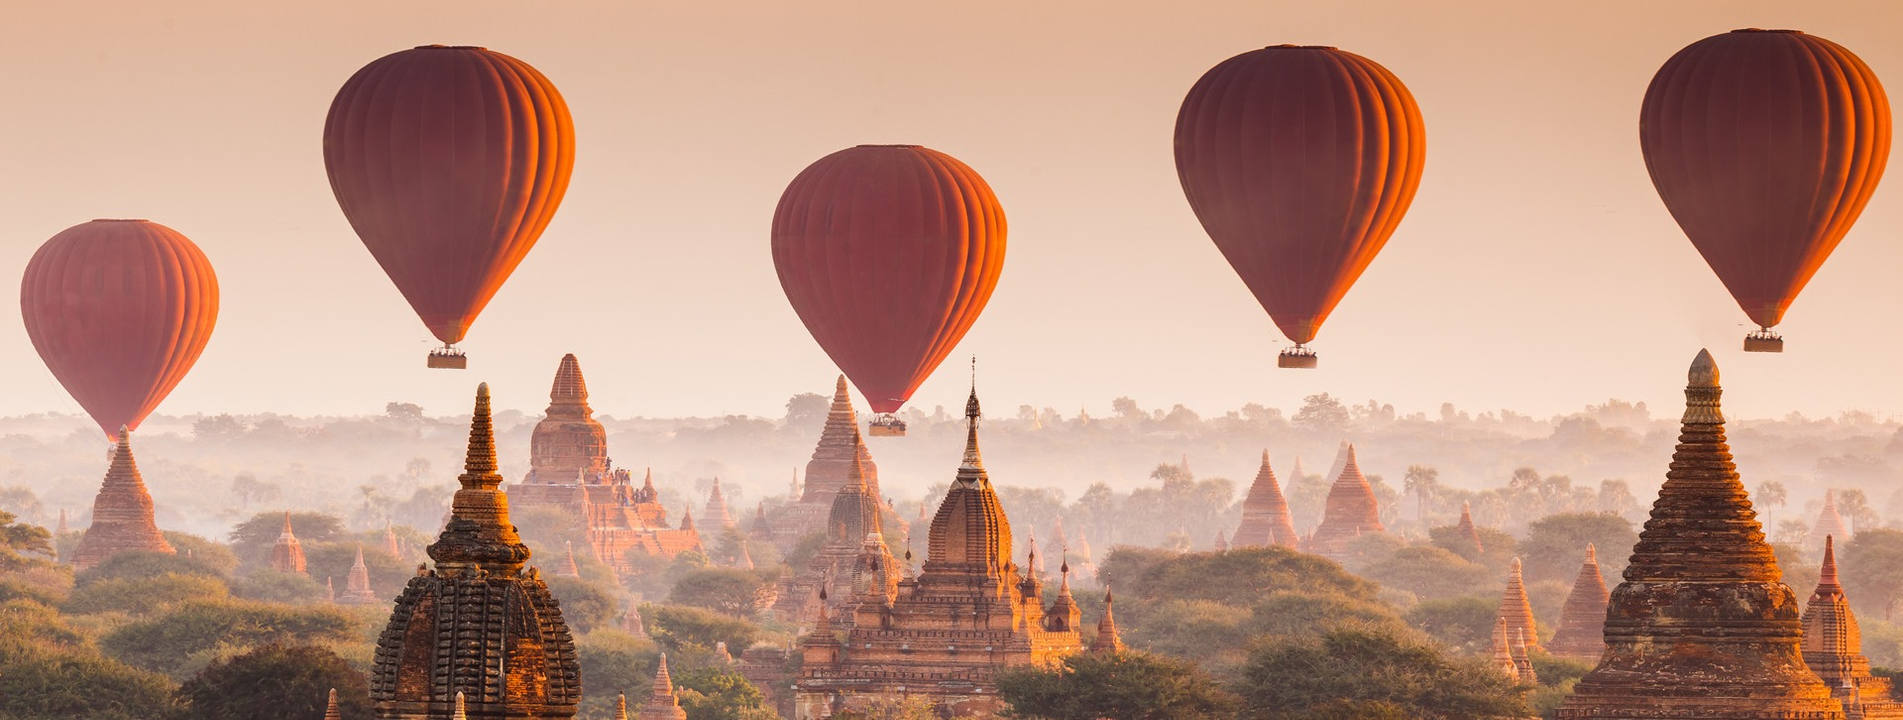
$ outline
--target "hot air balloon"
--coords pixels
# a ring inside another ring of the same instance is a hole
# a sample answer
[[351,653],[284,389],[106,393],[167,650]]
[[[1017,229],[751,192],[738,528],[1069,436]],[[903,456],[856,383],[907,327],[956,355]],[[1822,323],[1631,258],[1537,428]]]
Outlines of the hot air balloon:
[[21,313],[32,344],[57,379],[110,439],[122,427],[134,430],[187,374],[207,344],[218,316],[219,291],[213,268],[199,248],[177,230],[146,220],[101,220],[69,227],[44,243],[28,263],[21,286]]
[[1406,87],[1384,67],[1364,57],[1330,47],[1280,45],[1247,52],[1224,61],[1205,73],[1189,92],[1178,114],[1174,142],[1179,178],[1192,208],[1211,238],[1278,327],[1296,345],[1278,357],[1280,367],[1314,368],[1317,358],[1308,346],[1329,314],[1385,244],[1413,200],[1424,162],[1424,132],[1420,110]]
[[824,350],[861,391],[876,414],[869,434],[884,436],[904,435],[905,426],[894,414],[948,354],[980,314],[998,281],[1006,250],[1006,218],[987,182],[968,166],[945,153],[912,145],[863,145],[832,153],[811,164],[794,178],[781,196],[773,221],[771,247],[780,282],[795,311]]
[[1645,95],[1640,118],[1640,144],[1655,188],[1681,228],[1758,329],[1744,340],[1745,351],[1782,352],[1783,340],[1771,330],[1855,221],[1875,189],[1886,163],[1891,139],[1889,106],[1878,77],[1853,53],[1832,41],[1795,31],[1747,29],[1707,37],[1679,51],[1656,73]]
[[429,368],[466,368],[466,357],[454,346],[542,234],[565,194],[574,160],[574,132],[568,108],[553,84],[536,69],[513,57],[482,48],[431,46],[393,53],[366,65],[348,80],[333,100],[324,130],[324,157],[334,195],[356,233],[443,347],[429,354]]

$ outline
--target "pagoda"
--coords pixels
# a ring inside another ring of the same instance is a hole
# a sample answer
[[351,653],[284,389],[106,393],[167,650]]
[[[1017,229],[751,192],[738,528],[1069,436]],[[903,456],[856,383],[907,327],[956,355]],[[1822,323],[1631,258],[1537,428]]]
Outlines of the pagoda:
[[649,697],[646,702],[636,714],[633,720],[685,720],[687,714],[679,705],[668,668],[666,653],[662,653],[659,658],[658,667]]
[[1507,621],[1509,631],[1515,635],[1524,637],[1523,641],[1531,649],[1539,649],[1537,629],[1532,609],[1524,588],[1523,571],[1521,559],[1516,556],[1511,562],[1507,581],[1498,610],[1498,617]]
[[1722,718],[1726,720],[1841,720],[1847,716],[1829,688],[1806,665],[1801,652],[1802,628],[1796,596],[1784,583],[1772,549],[1765,539],[1726,442],[1718,368],[1709,353],[1702,350],[1691,365],[1680,435],[1665,479],[1620,583],[1611,593],[1604,634],[1607,648],[1596,668],[1578,681],[1573,694],[1558,710],[1560,720],[1612,718]]
[[153,502],[144,484],[130,448],[128,430],[123,427],[119,431],[108,469],[94,502],[91,523],[80,539],[71,559],[76,570],[83,571],[118,553],[139,551],[172,554],[176,552],[156,527]]
[[853,463],[857,461],[868,494],[883,508],[885,504],[878,480],[878,471],[858,429],[856,412],[852,404],[845,376],[841,374],[836,381],[835,392],[821,434],[805,470],[805,481],[796,501],[777,509],[773,515],[772,539],[782,547],[789,547],[811,534],[830,531],[825,525],[833,497],[853,481],[849,476]]
[[289,511],[283,513],[283,526],[280,534],[272,546],[270,556],[270,565],[273,570],[281,573],[302,575],[306,574],[307,559],[300,542],[294,533]]
[[1519,664],[1513,654],[1510,638],[1512,634],[1507,617],[1497,616],[1491,636],[1490,654],[1488,663],[1491,668],[1509,678],[1518,680],[1520,676]]
[[1109,654],[1122,651],[1124,647],[1115,623],[1113,612],[1113,599],[1110,589],[1106,587],[1104,593],[1104,611],[1098,622],[1096,636],[1090,647],[1090,652],[1098,654]]
[[[870,494],[864,462],[855,457],[849,464],[846,483],[833,496],[826,522],[827,534],[825,542],[800,573],[782,581],[775,609],[782,617],[801,623],[811,622],[819,615],[817,606],[822,588],[826,590],[834,610],[851,599],[852,574],[868,537],[883,535],[880,503]],[[855,424],[849,430],[856,442],[859,431]],[[890,565],[891,557],[888,552],[884,558]]]
[[463,709],[460,697],[467,696],[466,715],[472,720],[574,718],[581,694],[576,648],[556,602],[536,569],[526,566],[531,554],[508,517],[508,497],[500,490],[487,384],[482,384],[477,394],[460,488],[454,495],[451,519],[435,543],[426,548],[435,569],[420,568],[397,598],[388,624],[378,639],[369,691],[379,720],[432,720]]
[[666,509],[661,504],[650,470],[639,488],[633,485],[630,471],[613,467],[607,455],[605,428],[592,416],[586,384],[575,355],[563,356],[551,387],[549,407],[532,432],[530,447],[530,471],[509,493],[517,507],[554,507],[572,516],[584,530],[590,551],[616,572],[634,572],[626,553],[637,550],[670,558],[686,550],[701,548],[700,536],[689,528],[670,528]]
[[843,712],[862,712],[881,701],[901,698],[926,699],[940,717],[988,717],[1004,710],[993,679],[1001,667],[1032,664],[1048,665],[1083,648],[1074,602],[1065,607],[1063,596],[1048,609],[1041,603],[1041,582],[1011,561],[1012,531],[983,465],[978,446],[979,404],[974,390],[967,403],[968,435],[962,463],[930,526],[927,555],[920,574],[898,580],[888,591],[870,584],[856,590],[861,598],[851,612],[834,616],[822,610],[813,630],[799,640],[803,663],[794,689],[797,719],[828,718]]
[[382,601],[371,587],[367,566],[364,560],[362,546],[357,546],[355,560],[347,576],[345,593],[337,600],[344,604],[376,604]]
[[1463,546],[1471,547],[1474,554],[1472,558],[1478,558],[1484,554],[1484,546],[1478,533],[1478,529],[1471,515],[1470,502],[1463,501],[1461,515],[1456,527],[1456,535]]
[[1609,593],[1597,562],[1595,545],[1587,544],[1583,563],[1562,609],[1559,626],[1547,648],[1554,655],[1589,662],[1597,662],[1606,647],[1603,636]]
[[1831,690],[1842,705],[1849,720],[1895,720],[1903,717],[1903,704],[1893,700],[1891,680],[1873,676],[1869,661],[1861,651],[1861,639],[1859,627],[1840,582],[1834,554],[1834,539],[1827,536],[1822,567],[1818,586],[1810,597],[1802,617],[1804,637],[1802,654],[1805,662]]
[[702,517],[716,523],[716,527],[724,529],[732,529],[737,527],[737,523],[732,514],[724,495],[719,478],[715,476]]
[[1351,542],[1365,533],[1377,533],[1386,530],[1379,518],[1379,508],[1371,486],[1359,468],[1354,445],[1345,445],[1345,461],[1327,496],[1323,519],[1308,543],[1308,552],[1340,561],[1348,556]]
[[1299,541],[1286,500],[1270,464],[1269,454],[1266,448],[1262,454],[1260,467],[1243,503],[1242,519],[1232,539],[1233,546],[1238,548],[1271,545],[1294,549],[1298,547]]
[[1822,509],[1808,536],[1808,542],[1811,547],[1819,547],[1825,544],[1828,538],[1842,537],[1848,540],[1851,536],[1851,530],[1837,507],[1834,490],[1827,489]]

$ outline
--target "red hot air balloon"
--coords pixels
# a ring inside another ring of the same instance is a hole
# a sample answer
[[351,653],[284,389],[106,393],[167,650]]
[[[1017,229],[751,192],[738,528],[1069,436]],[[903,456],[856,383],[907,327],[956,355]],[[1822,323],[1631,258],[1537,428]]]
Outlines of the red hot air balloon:
[[324,157],[334,195],[359,237],[443,347],[431,353],[429,367],[465,368],[467,358],[453,347],[535,243],[554,214],[567,188],[574,158],[574,132],[568,108],[553,84],[536,69],[513,57],[481,48],[427,46],[388,55],[365,66],[348,80],[332,102],[324,132]]
[[1006,218],[992,190],[974,170],[949,155],[923,147],[863,145],[828,154],[803,170],[784,191],[773,218],[771,247],[779,279],[792,306],[819,344],[862,392],[875,412],[871,435],[903,435],[905,426],[893,415],[948,354],[980,314],[998,281],[1006,250]]
[[1876,188],[1887,160],[1891,137],[1889,105],[1880,81],[1861,59],[1835,42],[1796,31],[1751,29],[1710,36],[1679,51],[1655,75],[1645,95],[1640,118],[1640,143],[1653,183],[1678,224],[1759,330],[1746,336],[1746,351],[1780,352],[1783,342],[1770,328],[1780,323],[1785,311],[1851,227]]
[[1406,87],[1384,67],[1362,56],[1332,48],[1282,45],[1247,52],[1224,61],[1204,74],[1188,93],[1178,114],[1174,143],[1179,178],[1189,202],[1208,234],[1279,328],[1296,346],[1280,354],[1280,367],[1315,367],[1315,354],[1306,347],[1329,314],[1385,244],[1413,200],[1424,162],[1424,132],[1420,110]]
[[96,220],[67,228],[44,243],[28,263],[21,287],[22,316],[31,342],[54,375],[110,439],[122,426],[134,430],[184,377],[206,346],[216,321],[219,299],[218,284],[211,264],[197,246],[174,229],[146,220]]

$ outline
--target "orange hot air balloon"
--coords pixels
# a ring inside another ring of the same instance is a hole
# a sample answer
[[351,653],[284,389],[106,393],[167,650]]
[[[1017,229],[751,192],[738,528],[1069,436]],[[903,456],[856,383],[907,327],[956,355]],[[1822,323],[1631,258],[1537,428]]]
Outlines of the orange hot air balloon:
[[467,359],[454,346],[538,239],[563,199],[574,161],[574,132],[568,108],[554,85],[537,70],[514,57],[476,47],[425,46],[388,55],[365,66],[349,79],[333,100],[324,130],[324,157],[334,195],[359,237],[443,347],[430,354],[430,367],[465,368]]
[[1408,89],[1393,74],[1372,60],[1336,48],[1283,45],[1242,53],[1211,68],[1190,90],[1179,111],[1174,140],[1178,175],[1191,207],[1214,242],[1282,332],[1297,345],[1279,357],[1279,366],[1315,368],[1316,356],[1307,346],[1332,310],[1389,239],[1413,199],[1424,163],[1424,131],[1420,111]]
[[973,169],[949,155],[923,147],[862,145],[832,153],[811,164],[792,180],[779,201],[772,225],[771,248],[781,284],[792,306],[819,344],[862,392],[876,414],[869,431],[875,435],[903,435],[905,426],[893,415],[948,354],[980,314],[997,283],[1006,251],[1006,216],[989,186]]
[[1795,31],[1750,29],[1710,36],[1679,51],[1655,75],[1644,98],[1640,119],[1641,148],[1654,185],[1674,218],[1747,315],[1761,327],[1745,339],[1746,351],[1780,352],[1783,340],[1770,330],[1854,223],[1877,186],[1887,160],[1891,137],[1889,104],[1879,80],[1862,59],[1832,41]]
[[146,220],[96,220],[67,228],[44,243],[28,263],[21,286],[21,311],[30,340],[53,374],[110,439],[122,426],[134,430],[184,377],[206,346],[216,321],[219,299],[218,284],[211,264],[197,246],[174,229]]

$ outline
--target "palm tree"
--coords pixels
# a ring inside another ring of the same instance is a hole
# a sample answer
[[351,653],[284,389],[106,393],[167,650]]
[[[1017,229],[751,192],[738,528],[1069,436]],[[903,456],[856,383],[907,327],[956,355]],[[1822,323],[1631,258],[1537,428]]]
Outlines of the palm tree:
[[1422,465],[1409,465],[1404,476],[1404,491],[1414,495],[1417,500],[1417,522],[1425,528],[1424,512],[1429,496],[1439,489],[1437,480],[1439,472],[1434,467]]
[[1781,482],[1774,480],[1767,480],[1759,484],[1755,494],[1755,504],[1766,509],[1764,513],[1766,518],[1762,525],[1766,527],[1770,527],[1768,508],[1784,506],[1788,498],[1787,490]]

